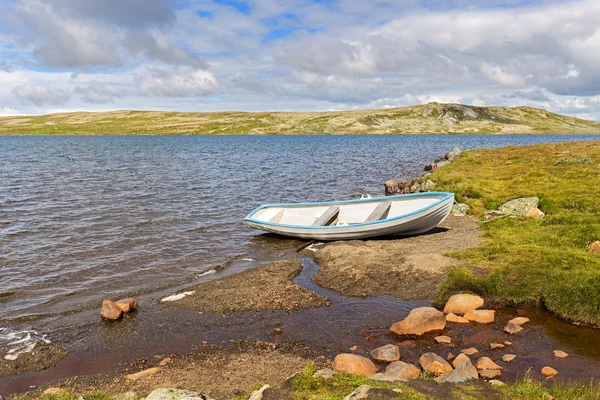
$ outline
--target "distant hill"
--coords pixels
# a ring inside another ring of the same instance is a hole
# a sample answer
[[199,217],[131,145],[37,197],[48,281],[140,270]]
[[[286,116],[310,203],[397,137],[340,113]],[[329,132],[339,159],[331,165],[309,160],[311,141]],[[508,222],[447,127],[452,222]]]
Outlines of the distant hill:
[[215,112],[209,113],[145,111],[118,111],[97,113],[81,112],[54,114],[39,116],[17,116],[0,118],[0,134],[172,134],[176,135],[225,134],[412,134],[447,133],[600,133],[600,123],[561,115],[530,107],[479,107],[456,104],[429,104],[401,108],[373,110],[313,112]]

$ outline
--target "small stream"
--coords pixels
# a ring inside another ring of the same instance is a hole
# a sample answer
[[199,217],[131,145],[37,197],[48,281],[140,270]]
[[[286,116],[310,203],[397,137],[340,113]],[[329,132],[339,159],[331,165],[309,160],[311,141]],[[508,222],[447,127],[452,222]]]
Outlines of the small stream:
[[[431,334],[416,340],[401,340],[388,332],[391,324],[402,319],[415,307],[431,305],[429,301],[403,301],[391,296],[379,296],[364,298],[345,297],[315,284],[310,280],[318,270],[318,266],[311,258],[302,258],[303,271],[293,282],[331,300],[332,305],[289,313],[282,311],[245,312],[227,316],[206,314],[164,306],[158,301],[163,293],[139,297],[140,309],[117,323],[100,322],[97,309],[82,312],[73,318],[62,316],[51,318],[45,330],[54,343],[72,347],[72,353],[60,361],[56,367],[39,372],[0,378],[0,394],[5,396],[76,375],[88,375],[123,369],[126,364],[142,359],[158,360],[170,354],[183,354],[196,351],[204,344],[221,345],[226,346],[237,340],[256,340],[274,343],[301,342],[330,358],[341,352],[350,352],[353,346],[357,346],[357,354],[364,354],[376,347],[390,343],[398,344],[404,361],[416,363],[423,352],[432,351],[444,356],[451,351],[456,356],[460,349],[475,346],[482,354],[498,361],[503,353],[517,353],[517,359],[510,364],[498,362],[505,368],[502,373],[502,380],[519,378],[529,372],[533,378],[539,378],[539,370],[547,364],[560,371],[559,379],[566,381],[585,381],[600,374],[600,330],[572,326],[536,309],[521,310],[531,321],[520,334],[509,337],[501,331],[505,322],[516,315],[516,309],[498,309],[495,324],[481,326],[448,324],[444,333],[454,339],[452,345],[436,344]],[[514,344],[502,350],[489,351],[489,343],[511,340]],[[559,361],[551,353],[555,349],[566,351],[571,356]],[[224,273],[218,272],[207,278],[219,278]],[[274,332],[276,326],[284,332],[279,335]]]

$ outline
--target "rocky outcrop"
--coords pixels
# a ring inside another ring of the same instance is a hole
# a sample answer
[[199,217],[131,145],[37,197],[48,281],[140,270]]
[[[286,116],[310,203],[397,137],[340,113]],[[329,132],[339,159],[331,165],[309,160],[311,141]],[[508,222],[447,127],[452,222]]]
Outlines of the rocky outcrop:
[[431,352],[423,354],[419,359],[419,362],[423,370],[428,373],[433,375],[438,376],[445,374],[453,370],[452,366],[445,360],[436,354]]
[[170,388],[160,388],[152,391],[146,398],[146,400],[214,400],[214,399],[206,395],[191,391],[187,390],[178,389]]
[[457,294],[450,297],[446,303],[444,309],[444,313],[463,314],[481,307],[484,305],[484,299],[479,296],[468,294]]
[[385,374],[399,380],[405,380],[418,379],[420,374],[420,369],[414,365],[400,361],[396,361],[391,363],[386,367]]
[[474,379],[478,379],[478,373],[476,369],[469,360],[462,363],[455,369],[435,379],[436,382],[441,383],[459,383]]
[[[421,181],[422,178],[416,178],[412,179],[392,179],[385,182],[385,192],[387,195],[396,194],[404,194],[426,192],[433,190],[435,188],[436,184],[430,180]],[[460,156],[463,151],[455,147],[455,149],[447,153],[443,157],[436,160],[432,163],[425,166],[424,170],[427,172],[426,177],[429,173],[449,164]]]
[[446,324],[446,320],[443,313],[432,307],[420,307],[412,310],[405,319],[392,325],[390,331],[398,335],[418,335],[418,336],[431,331],[443,330]]
[[121,318],[123,314],[122,309],[118,307],[115,303],[110,300],[104,300],[102,303],[101,313],[101,317],[108,320],[117,320]]
[[369,353],[375,360],[389,362],[396,361],[400,359],[400,354],[399,349],[397,346],[390,344],[374,349]]
[[464,317],[468,320],[472,322],[480,323],[485,324],[494,322],[495,314],[495,310],[473,310],[465,313]]
[[520,198],[511,200],[505,203],[498,207],[498,211],[504,214],[519,216],[525,216],[533,209],[538,207],[539,203],[539,198],[535,197],[530,197],[526,198]]
[[356,375],[369,376],[375,374],[377,371],[377,369],[373,362],[367,358],[358,355],[352,354],[340,354],[335,357],[333,365],[333,370],[336,372],[346,372],[351,373]]

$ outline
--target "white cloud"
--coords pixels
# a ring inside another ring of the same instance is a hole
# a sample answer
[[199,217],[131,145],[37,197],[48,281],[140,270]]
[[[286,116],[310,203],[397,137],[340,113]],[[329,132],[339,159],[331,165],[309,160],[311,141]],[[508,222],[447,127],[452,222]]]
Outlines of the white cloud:
[[147,74],[137,76],[136,80],[140,93],[146,95],[155,95],[169,97],[198,97],[207,95],[215,92],[218,87],[217,80],[211,72],[204,70],[196,70],[188,68],[180,68],[174,71],[170,71],[162,69],[150,69]]
[[34,84],[28,83],[15,87],[12,92],[23,101],[22,102],[26,104],[28,103],[36,106],[53,105],[64,105],[70,98],[70,94],[65,90],[58,88],[54,88],[48,85],[42,84]]
[[93,82],[87,86],[75,86],[74,92],[80,95],[82,100],[86,103],[99,104],[113,102],[115,98],[123,97],[123,91],[111,84],[100,84],[97,82]]
[[506,87],[513,88],[521,88],[525,87],[525,81],[521,77],[503,71],[501,67],[497,66],[493,66],[483,62],[481,69],[482,73],[490,80],[496,83]]

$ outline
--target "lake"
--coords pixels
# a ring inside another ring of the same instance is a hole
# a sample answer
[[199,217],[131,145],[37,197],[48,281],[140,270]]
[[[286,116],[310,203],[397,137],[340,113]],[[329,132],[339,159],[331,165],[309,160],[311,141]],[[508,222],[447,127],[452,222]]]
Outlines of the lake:
[[139,136],[130,137],[110,136],[0,137],[0,309],[0,321],[31,320],[97,308],[102,299],[145,294],[193,281],[215,268],[236,271],[289,254],[300,242],[269,237],[247,227],[241,220],[252,209],[264,202],[315,201],[356,198],[362,194],[383,195],[383,183],[386,179],[419,176],[424,165],[455,147],[463,149],[487,148],[577,140],[599,140],[600,136],[578,135],[488,135],[366,136],[198,136],[193,137]]

